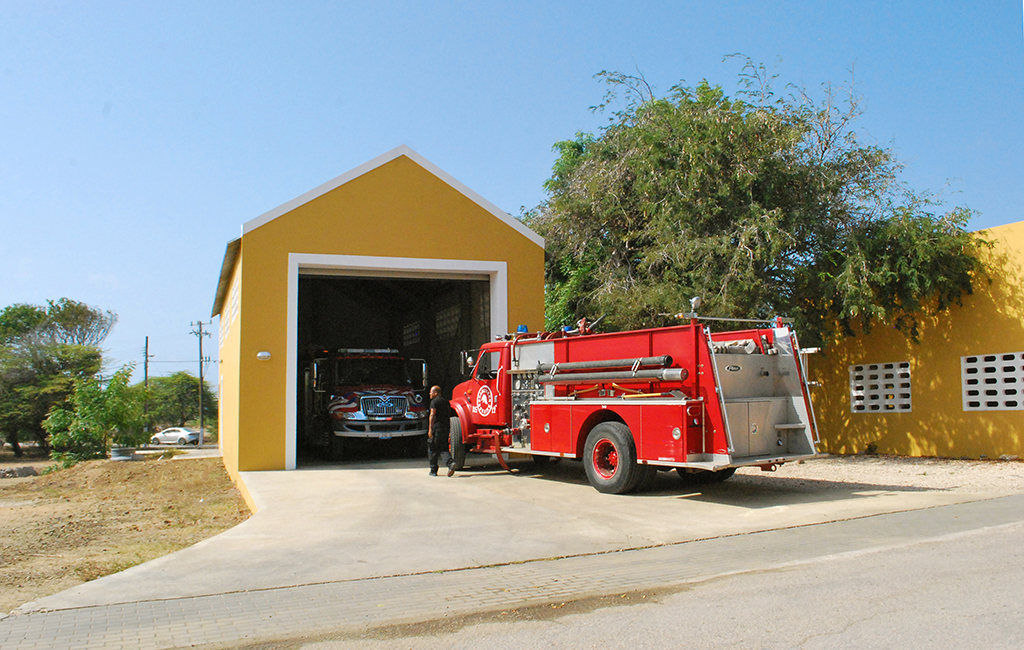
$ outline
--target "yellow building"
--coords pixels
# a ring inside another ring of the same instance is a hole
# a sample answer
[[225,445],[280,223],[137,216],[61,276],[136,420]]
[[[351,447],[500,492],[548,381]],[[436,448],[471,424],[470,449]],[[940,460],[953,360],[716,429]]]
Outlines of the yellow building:
[[919,345],[892,328],[877,327],[869,334],[849,338],[811,358],[811,376],[823,384],[812,394],[821,436],[828,452],[849,454],[866,451],[913,456],[992,458],[1024,455],[1024,242],[1024,221],[979,233],[995,245],[984,254],[991,279],[978,278],[972,295],[964,297],[962,307],[952,307],[950,312],[928,320],[922,329]]
[[451,388],[458,376],[459,349],[469,349],[521,325],[539,331],[544,323],[544,239],[403,145],[243,225],[241,237],[227,244],[212,315],[219,316],[220,440],[226,466],[237,482],[238,471],[296,468],[296,429],[300,368],[306,347],[396,348],[430,362],[432,382]]
[[[450,389],[459,379],[459,353],[523,325],[536,332],[544,323],[544,240],[409,148],[401,146],[243,225],[241,237],[227,244],[213,311],[219,318],[220,441],[226,467],[240,488],[239,471],[293,469],[299,464],[296,435],[305,351],[314,347],[394,348],[429,361],[432,382]],[[876,452],[916,456],[977,457],[1024,456],[1024,252],[1023,221],[981,233],[996,245],[984,253],[992,281],[982,278],[961,306],[925,322],[918,345],[896,330],[883,328],[843,341],[810,358],[811,377],[823,384],[812,395],[824,450],[835,453]]]

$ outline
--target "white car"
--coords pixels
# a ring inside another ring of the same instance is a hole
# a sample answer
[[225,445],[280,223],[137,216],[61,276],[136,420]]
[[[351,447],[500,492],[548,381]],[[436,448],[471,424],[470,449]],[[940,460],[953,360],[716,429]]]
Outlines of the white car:
[[198,445],[199,441],[199,432],[195,430],[179,427],[171,427],[163,430],[153,436],[149,442],[153,445],[158,445],[162,443],[182,445],[189,444]]

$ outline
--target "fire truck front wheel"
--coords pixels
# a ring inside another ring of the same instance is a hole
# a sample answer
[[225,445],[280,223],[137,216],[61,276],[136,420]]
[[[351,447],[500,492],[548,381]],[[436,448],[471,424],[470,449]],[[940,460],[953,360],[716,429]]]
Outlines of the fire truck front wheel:
[[587,438],[584,449],[584,465],[589,482],[600,492],[618,494],[629,493],[634,487],[641,476],[636,460],[636,450],[634,441],[628,427],[619,422],[603,422],[593,428]]
[[464,470],[466,458],[466,446],[463,442],[461,423],[457,416],[452,416],[450,420],[450,424],[449,443],[451,459],[454,465],[456,471]]

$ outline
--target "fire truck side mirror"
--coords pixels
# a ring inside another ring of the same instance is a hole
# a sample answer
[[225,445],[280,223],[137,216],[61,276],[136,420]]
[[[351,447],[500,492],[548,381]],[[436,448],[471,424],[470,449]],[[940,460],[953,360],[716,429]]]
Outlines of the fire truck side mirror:
[[475,361],[473,356],[467,351],[462,351],[462,374],[465,376],[469,376],[472,372],[475,365]]
[[327,359],[314,359],[314,360],[311,366],[312,384],[312,391],[318,393],[322,393],[326,390],[323,385],[324,381],[324,370],[323,366]]

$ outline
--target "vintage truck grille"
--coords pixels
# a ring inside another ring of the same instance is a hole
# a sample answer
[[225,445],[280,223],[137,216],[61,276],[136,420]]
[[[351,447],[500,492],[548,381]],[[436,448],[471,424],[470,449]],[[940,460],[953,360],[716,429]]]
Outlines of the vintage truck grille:
[[407,408],[407,402],[405,397],[395,396],[388,397],[384,396],[371,396],[369,397],[362,397],[360,401],[362,412],[368,416],[389,416],[404,415]]

